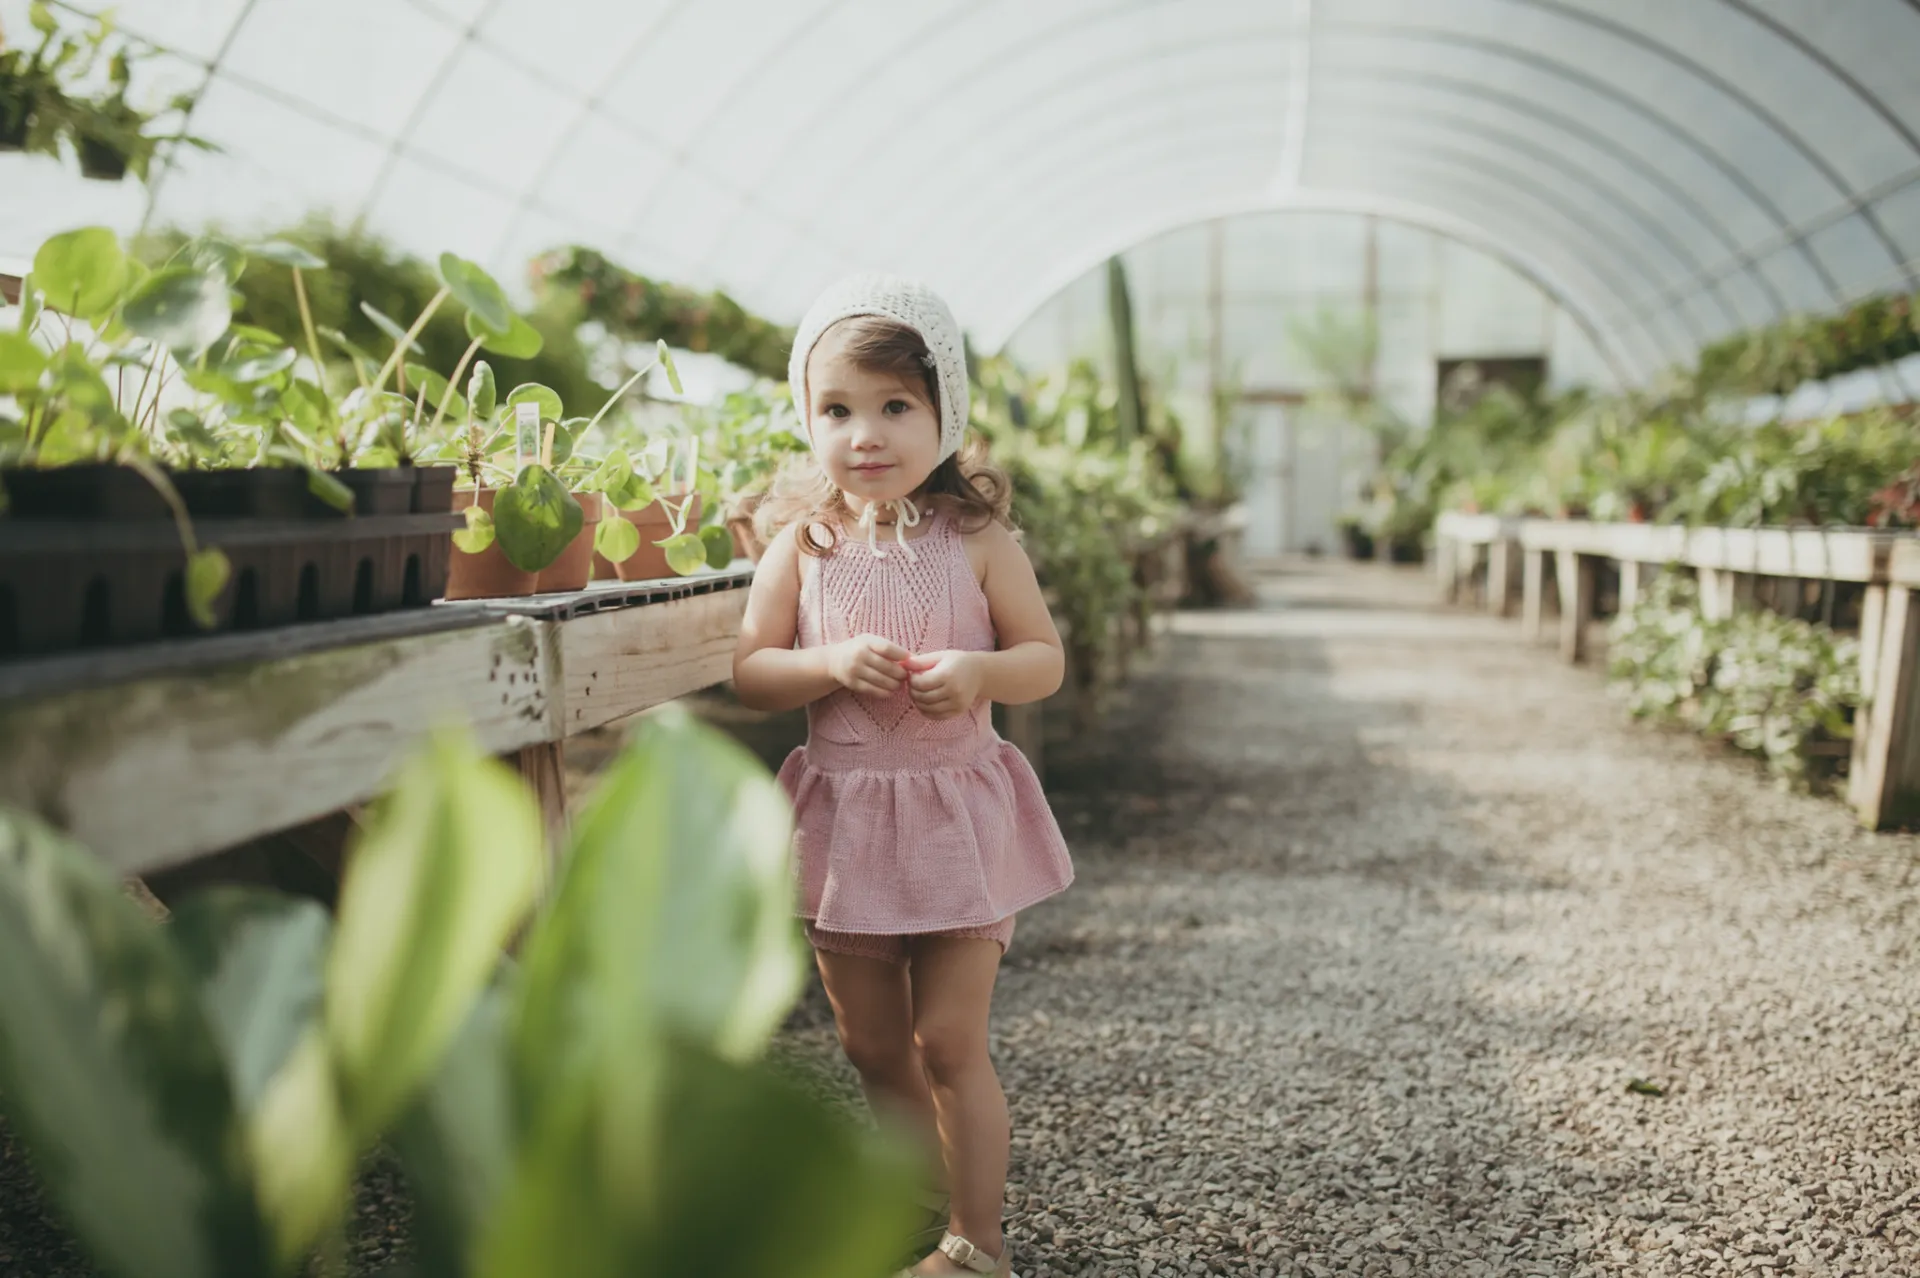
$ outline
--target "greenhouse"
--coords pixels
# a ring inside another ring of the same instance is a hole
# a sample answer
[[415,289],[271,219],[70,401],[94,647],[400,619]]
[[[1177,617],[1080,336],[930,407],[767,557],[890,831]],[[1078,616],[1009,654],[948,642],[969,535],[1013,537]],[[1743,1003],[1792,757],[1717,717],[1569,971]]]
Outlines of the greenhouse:
[[0,1273],[47,1278],[899,1278],[945,1274],[1432,1278],[1920,1273],[1920,74],[1917,0],[331,0],[0,0]]

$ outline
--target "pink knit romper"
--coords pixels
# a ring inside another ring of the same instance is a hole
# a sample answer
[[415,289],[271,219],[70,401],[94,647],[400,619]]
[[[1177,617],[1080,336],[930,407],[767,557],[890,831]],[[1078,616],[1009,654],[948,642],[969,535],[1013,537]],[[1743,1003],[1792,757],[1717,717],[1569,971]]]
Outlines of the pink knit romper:
[[[808,706],[809,740],[786,760],[778,776],[794,805],[797,909],[819,947],[902,960],[905,936],[942,933],[992,937],[1007,945],[1015,912],[1066,889],[1074,876],[1067,847],[1030,764],[991,725],[990,703],[982,701],[968,714],[935,721],[918,712],[905,685],[884,701],[839,689]],[[803,555],[797,647],[833,644],[863,633],[881,635],[916,655],[945,650],[993,651],[997,645],[987,601],[967,557],[961,531],[949,514],[935,512],[927,532],[910,543],[880,548],[842,533],[827,557]]]

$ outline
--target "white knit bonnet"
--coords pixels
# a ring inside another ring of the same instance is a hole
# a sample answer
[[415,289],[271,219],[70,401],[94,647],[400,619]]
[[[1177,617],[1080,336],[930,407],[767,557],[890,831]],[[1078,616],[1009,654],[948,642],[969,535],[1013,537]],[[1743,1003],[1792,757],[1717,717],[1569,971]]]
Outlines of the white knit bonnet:
[[789,381],[803,436],[811,442],[810,401],[805,375],[811,351],[826,330],[841,320],[857,316],[880,316],[911,328],[921,336],[933,357],[939,390],[940,463],[959,452],[970,413],[969,386],[961,331],[946,303],[926,285],[901,277],[877,274],[861,274],[843,279],[824,290],[799,324],[790,358]]

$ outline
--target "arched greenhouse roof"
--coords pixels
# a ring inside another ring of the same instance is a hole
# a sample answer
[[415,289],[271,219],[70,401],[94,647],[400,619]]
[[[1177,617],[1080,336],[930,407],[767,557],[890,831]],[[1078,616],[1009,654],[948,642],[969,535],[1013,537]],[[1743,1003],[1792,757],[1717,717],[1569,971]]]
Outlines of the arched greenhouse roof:
[[[870,266],[921,274],[945,292],[979,344],[995,347],[1047,297],[1106,255],[1188,221],[1262,209],[1342,209],[1390,217],[1499,252],[1575,313],[1618,366],[1643,375],[1730,331],[1884,290],[1915,288],[1920,259],[1920,0],[698,0],[119,0],[121,27],[180,56],[153,79],[203,92],[190,126],[222,152],[183,152],[144,189],[79,183],[52,161],[0,155],[0,253],[82,219],[122,225],[283,222],[322,206],[422,252],[453,248],[512,276],[532,253],[565,241],[587,243],[650,275],[723,288],[770,317],[791,321],[825,281]],[[25,0],[0,0],[7,29],[19,27]]]

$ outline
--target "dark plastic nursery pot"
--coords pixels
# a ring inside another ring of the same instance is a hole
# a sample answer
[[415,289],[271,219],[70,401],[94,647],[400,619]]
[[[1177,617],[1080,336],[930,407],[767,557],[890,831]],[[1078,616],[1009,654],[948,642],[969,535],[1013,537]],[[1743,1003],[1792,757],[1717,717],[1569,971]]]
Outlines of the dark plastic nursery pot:
[[80,138],[77,148],[82,176],[89,179],[104,181],[120,181],[125,177],[128,165],[127,157],[108,144],[92,138]]

